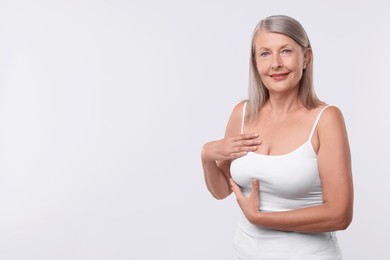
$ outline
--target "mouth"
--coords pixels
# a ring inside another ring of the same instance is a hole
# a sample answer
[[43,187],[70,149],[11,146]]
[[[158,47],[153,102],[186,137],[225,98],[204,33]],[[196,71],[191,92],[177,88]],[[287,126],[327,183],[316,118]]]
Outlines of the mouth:
[[270,77],[275,80],[282,80],[286,78],[287,78],[287,77],[289,73],[279,73],[277,74],[271,74]]

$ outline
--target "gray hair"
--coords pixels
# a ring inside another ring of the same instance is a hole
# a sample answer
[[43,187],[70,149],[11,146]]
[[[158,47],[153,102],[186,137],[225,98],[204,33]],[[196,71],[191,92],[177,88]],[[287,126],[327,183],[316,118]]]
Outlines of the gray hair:
[[[276,15],[265,18],[258,23],[253,32],[251,47],[249,81],[248,95],[249,117],[250,121],[254,122],[259,110],[269,98],[269,93],[267,89],[264,85],[257,70],[255,58],[255,38],[260,29],[264,29],[269,32],[278,33],[288,36],[300,45],[304,50],[311,49],[311,45],[308,37],[302,25],[296,20],[290,17],[282,15]],[[308,109],[313,109],[324,103],[315,96],[313,85],[313,54],[307,64],[299,84],[299,97],[303,105]]]

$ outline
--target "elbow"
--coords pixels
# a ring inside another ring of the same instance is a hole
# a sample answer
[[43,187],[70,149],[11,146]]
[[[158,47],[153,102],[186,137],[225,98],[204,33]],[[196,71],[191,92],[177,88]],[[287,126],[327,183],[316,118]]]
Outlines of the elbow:
[[210,188],[209,187],[209,191],[214,198],[218,200],[222,200],[229,196],[230,194],[230,192],[228,191],[214,190]]
[[352,222],[353,216],[352,212],[348,212],[339,216],[337,219],[335,227],[335,231],[340,230],[345,230],[349,227]]
[[214,196],[214,198],[218,200],[222,200],[226,198],[227,197],[219,196]]
[[351,216],[349,217],[348,217],[344,219],[343,220],[340,224],[340,229],[338,230],[346,230],[350,225],[352,221],[352,216]]
[[215,188],[208,186],[208,190],[214,198],[218,200],[222,200],[229,196],[231,193],[231,192],[227,186],[227,188],[223,188],[217,187]]
[[229,194],[218,194],[211,192],[211,193],[215,199],[220,200],[222,200],[226,198]]

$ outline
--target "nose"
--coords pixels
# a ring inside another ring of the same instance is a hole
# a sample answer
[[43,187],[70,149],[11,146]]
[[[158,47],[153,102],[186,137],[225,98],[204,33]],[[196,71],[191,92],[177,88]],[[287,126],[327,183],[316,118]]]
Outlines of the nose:
[[273,70],[277,70],[281,68],[282,66],[282,62],[281,58],[278,54],[274,54],[276,55],[273,55],[272,60],[271,67]]

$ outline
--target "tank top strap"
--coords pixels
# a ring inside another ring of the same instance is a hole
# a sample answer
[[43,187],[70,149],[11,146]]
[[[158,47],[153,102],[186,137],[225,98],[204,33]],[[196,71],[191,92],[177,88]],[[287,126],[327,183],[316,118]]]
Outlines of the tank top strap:
[[243,134],[244,132],[244,127],[245,119],[246,109],[247,101],[245,101],[243,107],[242,116],[241,131],[240,133]]
[[308,141],[311,141],[313,135],[317,125],[321,116],[325,109],[326,109],[330,106],[328,105],[324,107],[319,113],[314,124],[310,133],[310,135]]

